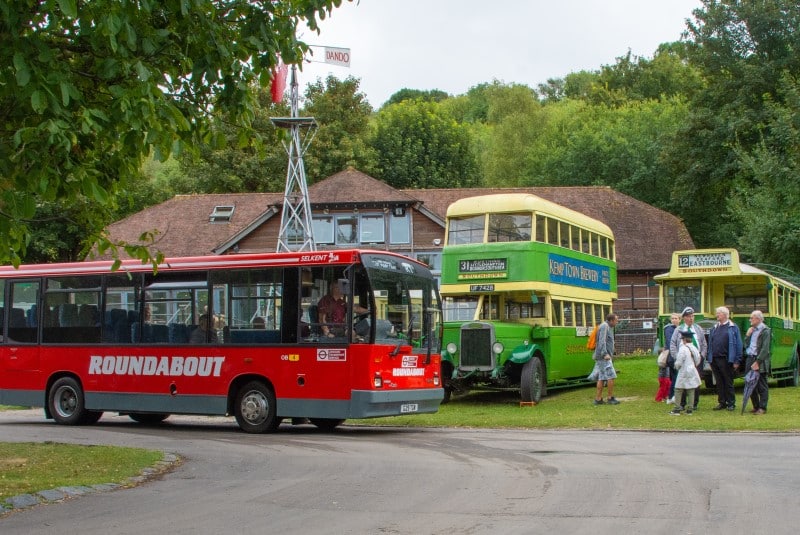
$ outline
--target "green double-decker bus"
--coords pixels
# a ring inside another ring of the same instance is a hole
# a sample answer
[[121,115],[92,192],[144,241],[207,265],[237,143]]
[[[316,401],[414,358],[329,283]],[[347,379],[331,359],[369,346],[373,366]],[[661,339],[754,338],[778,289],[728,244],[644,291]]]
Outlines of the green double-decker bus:
[[441,288],[445,321],[443,336],[442,371],[446,402],[454,392],[460,393],[475,389],[520,389],[521,402],[536,403],[547,393],[547,389],[584,384],[593,367],[592,351],[586,348],[591,329],[609,314],[618,289],[613,233],[608,226],[587,216],[531,194],[497,194],[460,199],[447,208],[446,244],[443,250]]
[[[772,331],[770,354],[771,358],[770,378],[776,380],[778,386],[798,386],[800,382],[800,286],[795,283],[797,276],[773,266],[760,266],[740,262],[738,250],[722,248],[717,249],[682,250],[674,252],[670,272],[653,277],[661,286],[659,304],[659,334],[662,346],[670,343],[663,340],[663,327],[669,323],[671,314],[692,306],[695,312],[695,321],[708,332],[716,324],[715,309],[721,306],[727,307],[731,314],[730,319],[737,324],[743,337],[750,326],[749,317],[754,310],[761,310],[765,323]],[[709,368],[702,373],[707,387],[713,387],[716,380]],[[738,372],[747,372],[742,365]]]

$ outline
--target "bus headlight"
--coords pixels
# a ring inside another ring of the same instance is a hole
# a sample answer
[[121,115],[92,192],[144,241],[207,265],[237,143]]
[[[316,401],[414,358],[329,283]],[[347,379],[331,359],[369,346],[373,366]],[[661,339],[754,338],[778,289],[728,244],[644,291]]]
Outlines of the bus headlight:
[[500,342],[496,342],[492,345],[492,349],[495,354],[499,355],[503,352],[504,348],[503,344]]
[[374,377],[373,384],[375,388],[382,388],[383,381],[379,373],[376,373]]
[[453,355],[457,352],[457,347],[455,343],[451,342],[446,345],[446,349],[449,354]]
[[438,372],[434,372],[433,382],[434,386],[439,386],[440,384],[440,379],[439,374]]

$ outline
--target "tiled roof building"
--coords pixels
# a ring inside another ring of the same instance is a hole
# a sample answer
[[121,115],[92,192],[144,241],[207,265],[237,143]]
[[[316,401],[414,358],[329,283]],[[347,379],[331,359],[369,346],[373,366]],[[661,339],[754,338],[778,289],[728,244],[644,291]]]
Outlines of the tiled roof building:
[[[318,249],[359,246],[396,251],[428,262],[435,270],[444,240],[446,208],[457,199],[491,193],[531,193],[599,220],[609,226],[615,234],[618,269],[618,301],[614,308],[634,321],[654,318],[657,301],[656,289],[648,284],[653,275],[669,270],[673,250],[693,249],[693,242],[683,222],[674,215],[603,186],[573,187],[485,188],[398,190],[357,170],[349,168],[309,187],[311,210],[315,220],[315,237]],[[154,248],[169,257],[212,254],[230,254],[276,250],[284,193],[241,193],[182,195],[132,215],[109,226],[110,237],[136,243],[141,233],[154,230],[158,232]]]

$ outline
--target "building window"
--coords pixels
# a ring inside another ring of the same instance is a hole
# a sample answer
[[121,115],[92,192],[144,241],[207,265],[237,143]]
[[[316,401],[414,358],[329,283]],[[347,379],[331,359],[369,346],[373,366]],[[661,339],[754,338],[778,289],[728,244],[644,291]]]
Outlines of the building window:
[[334,225],[332,216],[321,216],[312,218],[312,226],[314,237],[316,243],[330,244],[334,243]]
[[225,206],[216,206],[209,217],[209,222],[228,222],[231,220],[235,207],[230,205]]
[[384,218],[382,213],[379,214],[365,214],[361,216],[360,241],[362,244],[377,243],[385,243],[385,237]]
[[441,272],[442,256],[442,252],[420,252],[416,254],[416,259],[420,262],[424,263],[429,267],[432,272]]
[[341,245],[346,245],[357,244],[359,236],[358,231],[358,215],[343,215],[336,217],[336,244]]
[[395,215],[393,212],[389,217],[389,231],[390,243],[395,244],[406,244],[410,243],[410,217],[408,211],[403,211],[402,215]]

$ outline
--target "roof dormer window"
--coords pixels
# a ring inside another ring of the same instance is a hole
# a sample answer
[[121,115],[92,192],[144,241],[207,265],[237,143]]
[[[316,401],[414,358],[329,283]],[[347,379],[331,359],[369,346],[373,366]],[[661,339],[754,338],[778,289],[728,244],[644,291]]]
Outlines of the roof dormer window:
[[209,217],[209,222],[228,222],[231,220],[235,207],[230,205],[220,205],[215,207],[212,213]]

